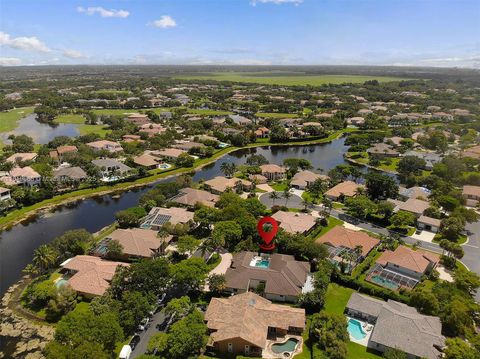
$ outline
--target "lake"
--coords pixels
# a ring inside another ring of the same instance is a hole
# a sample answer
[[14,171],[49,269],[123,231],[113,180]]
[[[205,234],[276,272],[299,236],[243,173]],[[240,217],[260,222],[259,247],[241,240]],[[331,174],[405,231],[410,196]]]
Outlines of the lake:
[[23,134],[32,137],[33,141],[38,144],[46,144],[58,136],[63,136],[74,137],[80,135],[77,124],[55,124],[55,125],[38,122],[34,113],[21,119],[17,123],[17,127],[12,131],[0,134],[1,141],[6,144],[11,144],[11,141],[7,138],[11,135],[21,135]]
[[[21,278],[23,268],[32,261],[33,251],[41,245],[51,242],[54,238],[62,234],[67,230],[83,228],[93,233],[112,223],[116,212],[136,205],[140,196],[155,185],[153,184],[146,187],[124,192],[118,196],[107,195],[78,201],[67,205],[58,207],[50,212],[30,219],[1,233],[0,238],[0,297],[13,284]],[[272,163],[281,165],[284,159],[294,157],[308,159],[316,170],[321,167],[325,172],[339,164],[345,164],[343,156],[348,147],[344,145],[345,137],[329,143],[307,146],[270,146],[238,150],[197,171],[193,178],[196,182],[202,179],[207,180],[222,174],[220,167],[223,162],[231,162],[242,165],[250,154],[262,154]],[[173,181],[174,178],[160,180],[156,182]]]

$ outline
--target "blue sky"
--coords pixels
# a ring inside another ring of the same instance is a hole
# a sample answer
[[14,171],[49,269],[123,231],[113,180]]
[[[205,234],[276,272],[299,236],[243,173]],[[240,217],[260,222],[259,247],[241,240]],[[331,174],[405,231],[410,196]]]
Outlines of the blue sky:
[[403,65],[480,67],[480,0],[116,0],[0,0],[0,65],[61,64],[327,64]]

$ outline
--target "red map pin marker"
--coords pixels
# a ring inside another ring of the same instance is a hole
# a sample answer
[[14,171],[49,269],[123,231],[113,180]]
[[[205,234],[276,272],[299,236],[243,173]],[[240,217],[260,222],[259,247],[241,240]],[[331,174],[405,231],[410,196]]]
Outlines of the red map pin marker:
[[[269,251],[274,249],[275,247],[274,243],[271,243],[273,239],[278,231],[278,223],[271,217],[267,216],[260,219],[257,224],[257,231],[265,243],[259,245],[261,249]],[[267,232],[263,229],[265,224],[271,224],[271,230]]]

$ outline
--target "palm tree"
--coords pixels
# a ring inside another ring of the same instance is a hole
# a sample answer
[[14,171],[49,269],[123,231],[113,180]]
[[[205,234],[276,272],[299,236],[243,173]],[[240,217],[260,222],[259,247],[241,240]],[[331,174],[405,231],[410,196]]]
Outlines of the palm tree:
[[356,245],[354,249],[354,253],[356,258],[354,259],[357,260],[361,257],[363,250],[363,246],[361,245]]
[[275,204],[275,200],[279,199],[279,196],[277,192],[275,191],[274,191],[270,193],[269,197],[272,201],[272,206],[276,205]]
[[285,206],[287,206],[288,201],[292,196],[292,194],[288,191],[290,190],[286,189],[283,192],[283,196],[285,199]]
[[34,252],[33,259],[33,263],[36,268],[38,268],[39,272],[42,273],[49,269],[55,264],[57,257],[57,253],[49,246],[44,244],[37,248]]
[[322,204],[324,208],[325,211],[328,215],[329,216],[333,207],[332,201],[329,198],[325,197],[322,200]]

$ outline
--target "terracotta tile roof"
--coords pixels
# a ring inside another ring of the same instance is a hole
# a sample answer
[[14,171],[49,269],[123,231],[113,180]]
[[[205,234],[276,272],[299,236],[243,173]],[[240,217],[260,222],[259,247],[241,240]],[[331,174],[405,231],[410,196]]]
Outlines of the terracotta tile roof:
[[114,275],[118,266],[129,266],[125,263],[104,260],[97,257],[85,255],[79,255],[69,259],[61,264],[62,267],[76,272],[68,281],[73,290],[83,293],[95,295],[103,295],[110,285],[110,282]]
[[122,245],[124,254],[131,256],[143,257],[148,258],[153,256],[156,251],[160,248],[163,242],[168,242],[171,240],[172,236],[162,239],[158,237],[158,233],[159,232],[147,229],[131,228],[133,229],[118,229],[111,233],[107,238],[118,241]]
[[77,152],[78,150],[76,146],[70,145],[64,145],[66,146],[61,146],[57,147],[57,151],[59,155],[61,155],[65,153],[73,152]]
[[265,293],[289,296],[299,296],[310,272],[310,262],[296,261],[292,255],[274,254],[269,257],[269,264],[268,268],[263,268],[249,265],[257,254],[253,252],[241,252],[234,255],[231,267],[227,269],[225,276],[227,282],[226,287],[242,290],[248,290],[249,283],[251,279],[262,280],[266,282],[265,289]]
[[13,163],[17,162],[21,162],[34,160],[37,156],[37,153],[15,153],[7,158],[6,161],[7,162],[13,162]]
[[305,170],[296,173],[293,177],[291,181],[291,185],[294,186],[298,186],[305,187],[309,184],[315,182],[315,180],[320,179],[327,180],[330,178],[327,176],[318,174],[311,171]]
[[166,149],[153,152],[151,153],[160,157],[166,156],[164,157],[167,157],[178,158],[181,154],[188,153],[185,151],[180,149],[172,148],[166,148]]
[[417,222],[429,225],[434,226],[438,228],[441,224],[441,220],[434,218],[422,215],[418,218]]
[[262,172],[262,174],[267,173],[284,173],[286,172],[285,168],[282,167],[275,164],[268,164],[260,166],[260,168]]
[[180,191],[179,195],[178,195],[171,199],[173,202],[189,206],[193,206],[198,203],[211,207],[214,207],[215,203],[219,200],[219,196],[206,191],[189,188],[185,188]]
[[211,188],[212,190],[223,193],[224,192],[229,188],[233,189],[236,188],[238,182],[241,182],[243,187],[249,187],[253,184],[251,182],[243,179],[237,178],[228,178],[220,176],[217,176],[210,180],[204,182],[204,184]]
[[270,301],[252,292],[247,292],[242,294],[237,295],[227,298],[212,298],[205,314],[205,319],[210,330],[214,331],[210,336],[214,342],[218,342],[235,338],[240,338],[260,348],[265,348],[268,334],[268,328],[280,328],[287,331],[290,327],[305,329],[305,310],[282,305],[274,304]]
[[409,198],[408,200],[404,202],[400,202],[397,206],[396,210],[401,210],[414,213],[415,214],[420,215],[430,206],[429,202],[414,198]]
[[157,219],[159,216],[168,217],[168,222],[174,225],[181,223],[187,223],[194,220],[194,212],[191,212],[184,208],[176,207],[165,208],[161,207],[153,207],[150,211],[145,220],[144,224],[149,225],[159,225]]
[[432,263],[436,264],[439,260],[439,256],[436,255],[429,252],[419,250],[415,251],[407,247],[403,246],[398,246],[395,251],[391,251],[387,250],[377,259],[376,263],[386,266],[389,263],[394,264],[407,269],[420,273],[424,273],[429,265]]
[[138,165],[148,167],[157,166],[159,163],[159,159],[149,154],[142,154],[142,155],[134,157],[133,160],[134,163]]
[[18,177],[33,178],[37,178],[42,177],[35,170],[28,166],[23,168],[17,167],[13,168],[9,173],[11,177]]
[[466,185],[462,187],[464,188],[463,189],[462,194],[464,195],[471,196],[480,197],[480,186]]
[[341,195],[343,194],[344,196],[351,197],[355,195],[358,188],[364,188],[364,186],[356,183],[352,181],[344,181],[331,188],[327,191],[326,190],[325,195],[330,196],[337,198]]
[[378,245],[380,241],[376,238],[370,236],[366,233],[361,231],[356,231],[346,228],[342,226],[336,226],[315,241],[318,243],[328,244],[334,247],[343,247],[353,249],[358,245],[362,246],[362,256],[366,256],[374,247]]
[[304,233],[309,231],[315,226],[316,222],[315,217],[308,214],[281,211],[277,211],[277,212],[271,216],[279,223],[279,227],[284,229],[287,233]]

